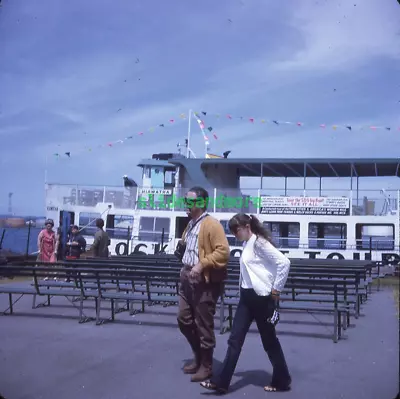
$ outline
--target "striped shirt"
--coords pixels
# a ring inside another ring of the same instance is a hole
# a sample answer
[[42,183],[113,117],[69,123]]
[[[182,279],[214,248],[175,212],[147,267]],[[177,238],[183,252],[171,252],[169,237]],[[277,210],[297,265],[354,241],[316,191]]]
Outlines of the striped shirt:
[[198,235],[200,231],[200,227],[202,220],[209,214],[205,213],[199,217],[196,221],[191,220],[188,225],[188,227],[185,236],[186,247],[182,262],[184,264],[192,267],[199,263]]

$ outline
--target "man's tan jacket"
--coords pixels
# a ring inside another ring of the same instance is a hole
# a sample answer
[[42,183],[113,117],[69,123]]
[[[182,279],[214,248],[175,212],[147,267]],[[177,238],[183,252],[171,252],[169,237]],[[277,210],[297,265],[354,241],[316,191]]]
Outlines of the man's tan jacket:
[[[219,282],[225,280],[227,276],[227,266],[230,255],[230,247],[224,230],[220,222],[216,219],[209,215],[201,221],[201,223],[198,238],[199,260],[203,267],[203,272],[206,282]],[[183,231],[182,239],[185,238],[187,228]]]

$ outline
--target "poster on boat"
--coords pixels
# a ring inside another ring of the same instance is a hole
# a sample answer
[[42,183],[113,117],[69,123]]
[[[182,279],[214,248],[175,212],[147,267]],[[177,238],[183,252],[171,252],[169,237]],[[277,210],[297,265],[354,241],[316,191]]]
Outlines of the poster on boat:
[[261,205],[260,214],[275,214],[298,215],[330,215],[345,216],[350,214],[350,202],[349,198],[343,197],[283,197],[261,196],[260,206]]

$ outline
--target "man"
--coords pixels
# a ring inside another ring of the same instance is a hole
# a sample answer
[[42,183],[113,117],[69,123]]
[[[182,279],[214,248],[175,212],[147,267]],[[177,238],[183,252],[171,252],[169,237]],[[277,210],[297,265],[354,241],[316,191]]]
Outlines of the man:
[[69,240],[66,245],[67,245],[67,257],[75,259],[79,259],[82,252],[85,252],[86,248],[86,241],[82,235],[80,234],[79,227],[75,225],[74,224],[71,228],[71,233],[69,239]]
[[[71,226],[71,230],[68,238],[68,242],[65,243],[66,248],[65,253],[65,258],[68,260],[80,259],[81,253],[86,251],[86,241],[82,235],[80,234],[79,227],[75,225]],[[71,273],[67,271],[67,276],[65,280],[67,282],[71,281]]]
[[207,205],[209,198],[208,192],[200,187],[193,187],[187,194],[185,200],[188,215],[191,219],[181,238],[186,244],[182,260],[183,265],[180,278],[178,324],[181,331],[188,341],[192,349],[194,356],[194,361],[183,368],[185,374],[192,374],[191,382],[200,382],[209,378],[212,374],[213,351],[215,347],[214,318],[217,302],[223,287],[223,282],[227,276],[227,265],[230,253],[229,245],[223,228],[219,221],[207,214]]
[[109,256],[109,252],[108,247],[110,244],[110,240],[107,232],[103,230],[104,224],[104,220],[100,218],[96,220],[96,226],[99,230],[95,233],[94,241],[92,245],[91,250],[93,250],[93,253],[94,257],[108,258]]

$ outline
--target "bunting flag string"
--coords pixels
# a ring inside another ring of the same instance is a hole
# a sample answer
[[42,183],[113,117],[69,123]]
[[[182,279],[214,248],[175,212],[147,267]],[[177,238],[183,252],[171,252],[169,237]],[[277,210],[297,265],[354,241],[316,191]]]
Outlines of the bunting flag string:
[[71,158],[72,155],[76,155],[83,152],[91,152],[95,149],[105,148],[109,147],[112,148],[116,145],[123,144],[132,140],[136,136],[142,136],[146,133],[151,133],[158,129],[158,130],[166,128],[170,126],[175,126],[179,121],[187,119],[188,115],[184,113],[181,113],[178,118],[173,117],[166,122],[155,125],[145,130],[141,130],[134,135],[130,135],[125,137],[124,138],[93,146],[86,146],[74,152],[70,151],[61,152],[61,151],[52,154],[57,158],[63,157],[64,158]]
[[[262,124],[276,126],[291,125],[300,128],[304,127],[326,129],[332,128],[333,130],[344,129],[348,131],[363,130],[384,130],[389,131],[400,130],[400,128],[392,127],[388,125],[372,125],[356,126],[352,124],[329,124],[325,123],[317,124],[310,124],[299,121],[284,121],[276,119],[247,117],[234,115],[230,113],[226,114],[217,114],[205,111],[195,112],[192,115],[196,120],[202,133],[207,149],[209,148],[210,142],[210,133],[214,139],[219,140],[215,130],[211,125],[207,126],[203,119],[214,118],[220,120],[235,121],[246,121],[251,124]],[[84,151],[91,151],[95,149],[108,147],[112,148],[116,145],[123,144],[130,141],[136,136],[142,136],[146,133],[154,132],[157,129],[163,129],[169,126],[174,125],[179,121],[188,119],[188,114],[182,112],[178,118],[170,118],[167,122],[156,125],[121,139],[90,147],[86,146],[79,150],[73,152],[70,150],[63,152],[58,152],[54,153],[55,158],[64,157],[71,158],[71,156]]]
[[[287,125],[291,125],[299,127],[306,127],[313,128],[318,127],[324,129],[330,128],[330,126],[333,130],[342,129],[347,129],[348,131],[369,129],[372,130],[376,130],[380,129],[390,131],[397,128],[386,125],[383,126],[379,125],[372,125],[356,126],[349,124],[333,124],[331,125],[326,123],[316,124],[309,124],[299,121],[284,121],[276,119],[264,118],[259,118],[240,116],[236,116],[232,114],[210,113],[206,111],[199,112],[193,112],[197,119],[201,116],[208,117],[212,117],[221,120],[223,119],[233,121],[233,120],[242,121],[246,121],[252,124],[260,123],[263,124],[267,124],[268,123],[276,126]],[[213,127],[206,128],[211,132],[213,129]],[[400,131],[400,126],[396,129]]]

